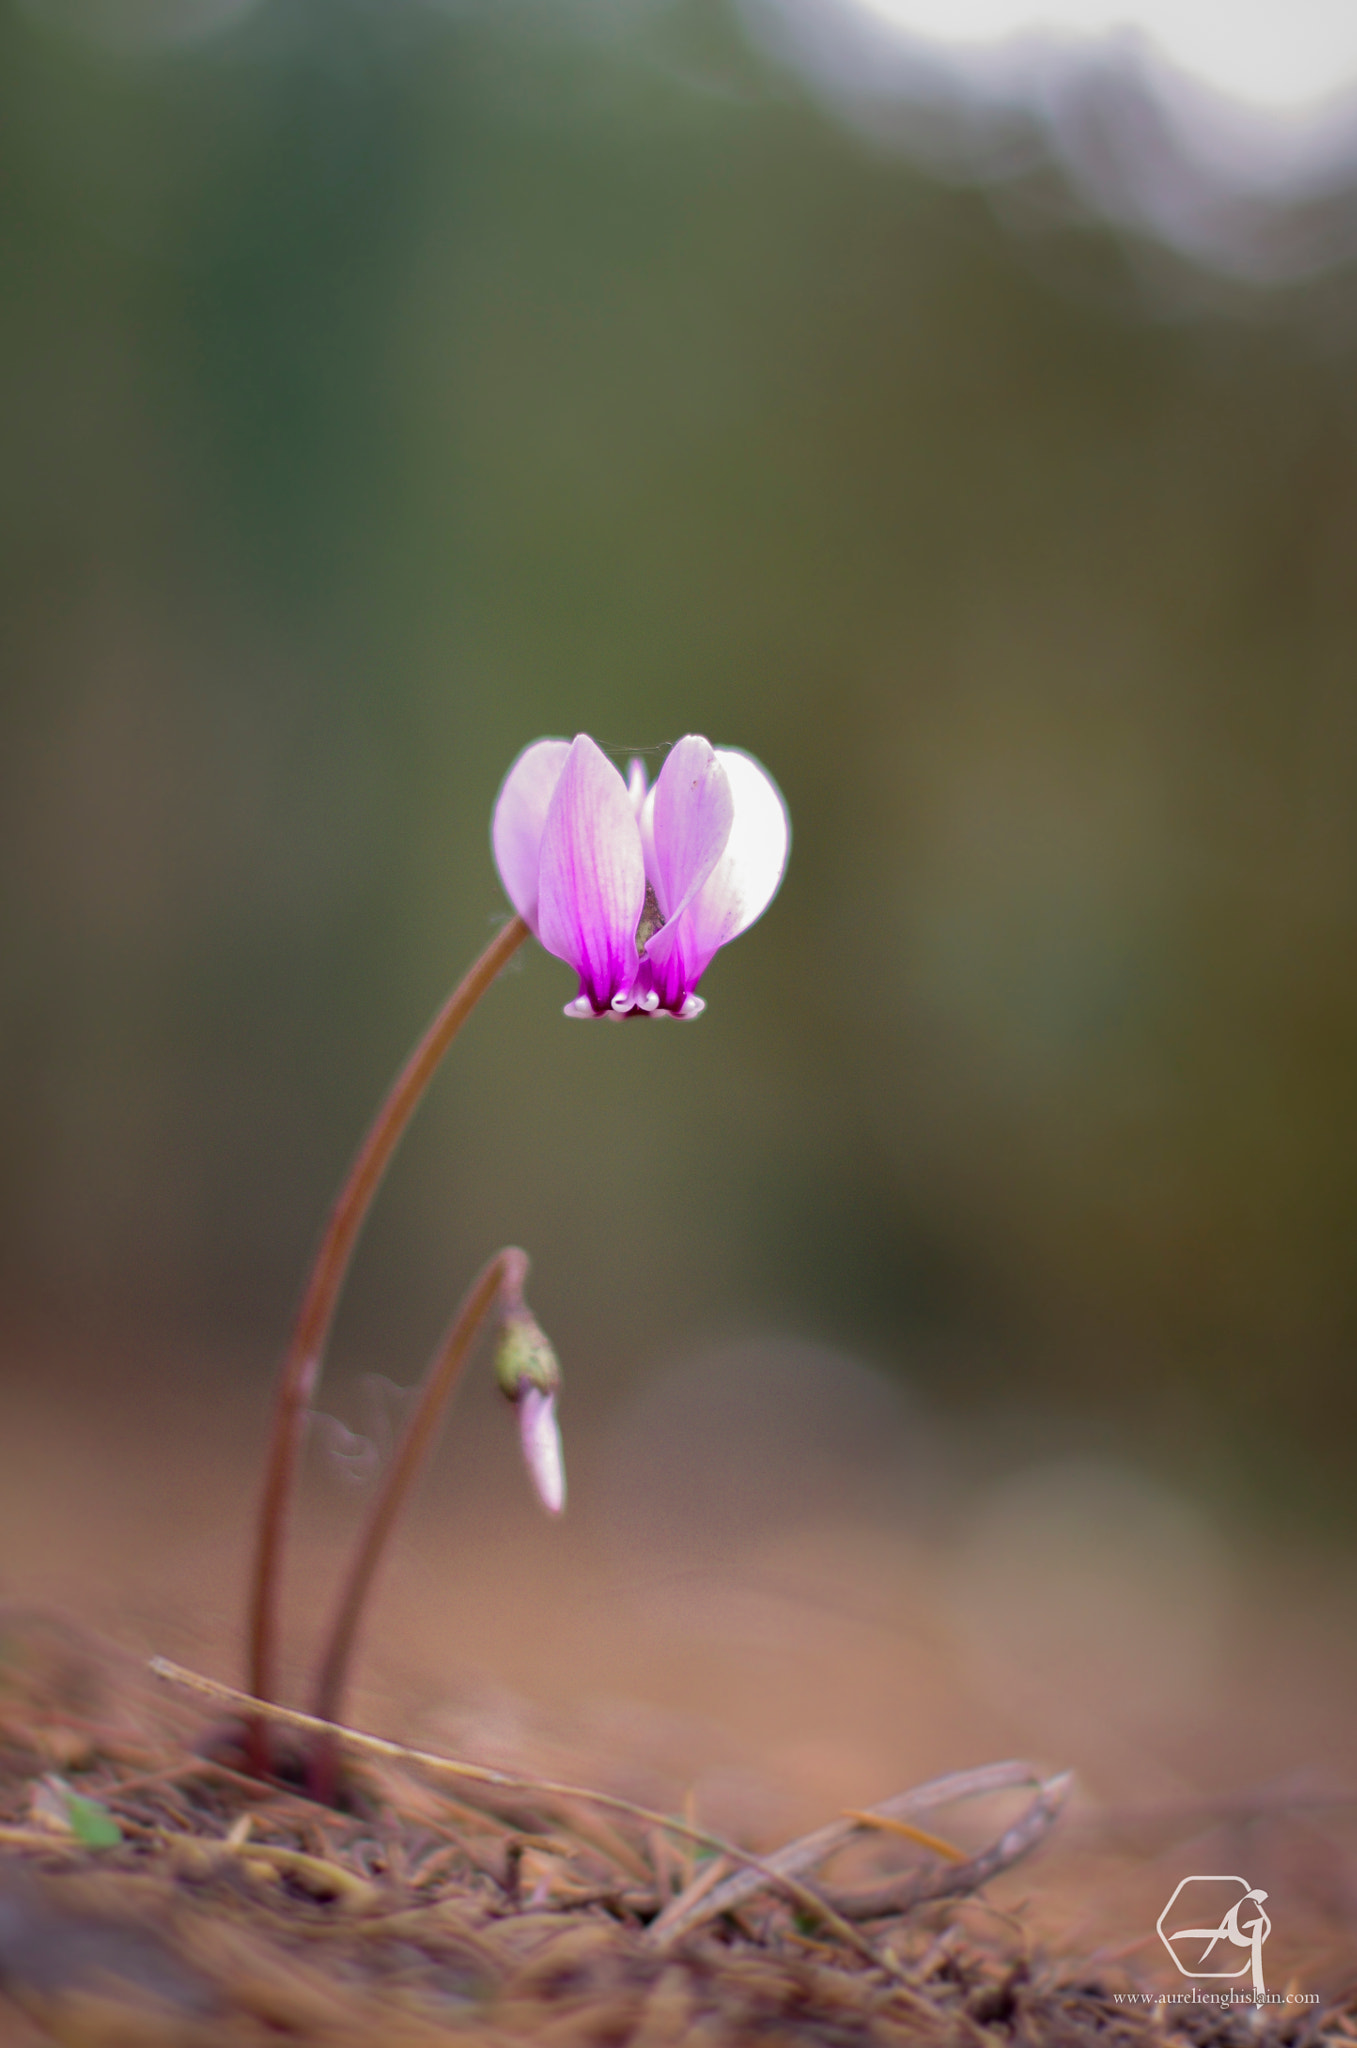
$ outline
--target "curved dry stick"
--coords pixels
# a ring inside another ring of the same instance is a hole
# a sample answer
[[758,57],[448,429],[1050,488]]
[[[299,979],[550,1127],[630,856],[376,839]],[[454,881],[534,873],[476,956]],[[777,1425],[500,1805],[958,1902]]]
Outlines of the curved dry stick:
[[[485,1319],[501,1294],[511,1308],[520,1305],[530,1260],[521,1249],[511,1246],[500,1251],[483,1269],[458,1310],[427,1373],[419,1397],[358,1542],[350,1569],[344,1582],[314,1688],[312,1713],[318,1720],[337,1722],[349,1663],[364,1605],[391,1528],[425,1459],[460,1371]],[[337,1746],[333,1739],[320,1745],[312,1762],[311,1789],[317,1799],[332,1795]]]
[[1024,1813],[995,1841],[971,1859],[903,1873],[873,1886],[844,1891],[826,1890],[825,1895],[843,1917],[860,1922],[902,1913],[919,1904],[946,1897],[967,1895],[1013,1867],[1035,1849],[1058,1820],[1072,1785],[1073,1774],[1067,1771],[1043,1782]]
[[[926,1876],[937,1888],[920,1893],[920,1899],[974,1889],[1034,1847],[1058,1814],[1072,1780],[1069,1773],[1047,1781],[1030,1763],[1014,1760],[947,1775],[883,1801],[866,1811],[875,1818],[904,1820],[954,1802],[1030,1785],[1038,1788],[1038,1797],[1026,1814],[991,1849],[965,1863],[952,1864],[935,1873],[909,1873],[916,1882]],[[704,1921],[734,1909],[765,1886],[767,1879],[759,1872],[745,1868],[697,1901],[675,1900],[647,1929],[647,1939],[667,1947]],[[848,1819],[828,1824],[762,1859],[764,1868],[781,1879],[797,1878],[821,1864],[865,1830],[863,1820]],[[861,1911],[854,1896],[823,1895],[822,1903],[844,1918],[874,1918],[872,1910]],[[995,1857],[1005,1844],[1013,1844],[1011,1853]]]
[[[309,1413],[319,1377],[324,1346],[346,1271],[362,1222],[401,1134],[444,1053],[477,1002],[530,933],[517,915],[499,932],[448,998],[406,1063],[367,1134],[329,1216],[295,1324],[279,1380],[261,1500],[248,1621],[248,1687],[256,1699],[269,1700],[274,1690],[280,1565],[287,1517]],[[251,1763],[258,1769],[265,1765],[262,1722],[250,1723]]]

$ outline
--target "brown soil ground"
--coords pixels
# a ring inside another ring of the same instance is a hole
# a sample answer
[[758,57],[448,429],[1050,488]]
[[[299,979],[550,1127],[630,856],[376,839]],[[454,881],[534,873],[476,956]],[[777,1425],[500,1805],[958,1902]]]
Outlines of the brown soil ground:
[[[754,1470],[736,1418],[706,1413],[703,1371],[571,1434],[573,1508],[559,1527],[534,1515],[502,1413],[474,1384],[386,1578],[347,1719],[428,1751],[605,1791],[709,1828],[759,1854],[938,1774],[1020,1754],[1077,1777],[1066,1813],[1036,1853],[970,1897],[852,1923],[859,1941],[771,1887],[666,1946],[652,1923],[707,1867],[691,1845],[577,1800],[461,1787],[373,1758],[355,1764],[353,1813],[333,1814],[284,1789],[248,1785],[202,1757],[220,1713],[147,1674],[154,1653],[233,1683],[262,1401],[210,1361],[78,1359],[31,1342],[11,1350],[0,1394],[0,1531],[10,1608],[0,1620],[0,2043],[511,2042],[630,2044],[817,2042],[1327,2041],[1357,2038],[1351,1594],[1335,1559],[1222,1541],[1196,1510],[1123,1472],[1055,1460],[1038,1480],[949,1481],[921,1516],[922,1483],[901,1486],[801,1405]],[[1188,1993],[1154,1931],[1160,1909],[1186,1874],[1238,1872],[1269,1893],[1268,1989],[1307,2001],[1230,2013],[1209,2002],[1127,2003],[1127,1991]],[[310,1476],[291,1558],[289,1697],[299,1700],[355,1505],[322,1463]],[[827,1877],[835,1888],[938,1864],[918,1842],[874,1834]],[[927,1820],[969,1855],[1000,1833],[1023,1803],[1012,1795]],[[121,1842],[92,1848],[60,1829],[65,1785],[117,1818]],[[873,1407],[879,1391],[826,1364],[837,1413],[857,1401],[874,1444],[913,1425]]]

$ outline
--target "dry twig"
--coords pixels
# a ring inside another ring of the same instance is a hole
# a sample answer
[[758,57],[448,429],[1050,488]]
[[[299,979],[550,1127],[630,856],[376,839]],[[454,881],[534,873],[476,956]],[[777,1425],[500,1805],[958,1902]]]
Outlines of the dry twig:
[[[945,1863],[903,1876],[864,1894],[823,1895],[824,1904],[846,1918],[874,1918],[929,1899],[971,1892],[1028,1854],[1054,1824],[1072,1783],[1069,1773],[1045,1781],[1030,1763],[1013,1761],[945,1776],[808,1834],[763,1859],[763,1869],[784,1881],[817,1868],[876,1822],[907,1819],[910,1815],[1020,1787],[1035,1786],[1038,1794],[1020,1820],[980,1855],[961,1863]],[[768,1882],[760,1870],[744,1869],[693,1903],[676,1899],[650,1928],[650,1939],[669,1946],[706,1919],[734,1910]]]

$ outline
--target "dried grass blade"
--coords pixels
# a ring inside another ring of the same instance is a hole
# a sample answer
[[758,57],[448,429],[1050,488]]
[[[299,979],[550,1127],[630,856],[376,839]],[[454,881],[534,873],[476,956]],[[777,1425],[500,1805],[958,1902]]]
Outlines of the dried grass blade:
[[648,1934],[652,1941],[663,1941],[673,1921],[683,1918],[715,1889],[730,1872],[730,1860],[723,1856],[717,1858],[698,1874],[681,1893],[670,1901],[649,1927]]
[[394,1762],[413,1765],[436,1775],[447,1775],[508,1790],[527,1791],[556,1800],[583,1801],[667,1830],[744,1866],[752,1878],[747,1894],[770,1886],[784,1894],[870,1963],[903,1981],[901,1969],[877,1956],[871,1944],[814,1889],[800,1880],[793,1870],[782,1870],[717,1835],[617,1796],[534,1776],[513,1774],[428,1753],[261,1700],[158,1656],[148,1662],[152,1673],[166,1682],[227,1705],[257,1721],[273,1721],[313,1733],[326,1734],[363,1753]]
[[843,1817],[868,1830],[891,1833],[912,1842],[948,1862],[962,1864],[968,1860],[964,1851],[945,1839],[900,1819],[866,1810],[846,1809]]
[[[297,1880],[308,1890],[332,1896],[346,1911],[366,1911],[380,1903],[381,1893],[376,1886],[335,1862],[281,1845],[244,1842],[237,1851],[245,1861],[264,1862]],[[229,1852],[235,1849],[235,1845],[225,1843],[221,1846]]]

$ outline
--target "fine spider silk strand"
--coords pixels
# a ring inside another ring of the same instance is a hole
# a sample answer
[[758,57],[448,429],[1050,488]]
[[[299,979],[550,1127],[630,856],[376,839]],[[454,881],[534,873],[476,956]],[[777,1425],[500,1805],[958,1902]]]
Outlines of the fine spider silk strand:
[[[364,1607],[392,1526],[430,1449],[443,1412],[471,1348],[487,1316],[501,1297],[510,1308],[520,1305],[529,1262],[522,1250],[510,1246],[499,1252],[481,1272],[460,1307],[428,1371],[417,1402],[365,1524],[340,1595],[312,1694],[315,1719],[337,1723],[350,1661]],[[338,1752],[334,1737],[322,1738],[313,1754],[308,1774],[312,1795],[328,1803],[334,1796]]]

